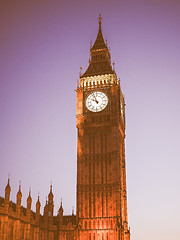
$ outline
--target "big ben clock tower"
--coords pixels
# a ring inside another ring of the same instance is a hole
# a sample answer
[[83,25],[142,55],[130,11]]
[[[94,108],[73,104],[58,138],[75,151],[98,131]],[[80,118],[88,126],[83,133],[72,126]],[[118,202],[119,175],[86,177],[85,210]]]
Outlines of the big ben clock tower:
[[114,70],[111,65],[111,60],[110,53],[102,35],[101,22],[102,18],[99,15],[99,28],[97,37],[93,45],[90,50],[90,58],[89,65],[84,74],[81,74],[77,86],[77,128],[78,134],[77,157],[77,214],[78,240],[130,240],[130,233],[128,225],[127,212],[126,174],[125,153],[125,107],[124,96],[121,90],[120,83]]

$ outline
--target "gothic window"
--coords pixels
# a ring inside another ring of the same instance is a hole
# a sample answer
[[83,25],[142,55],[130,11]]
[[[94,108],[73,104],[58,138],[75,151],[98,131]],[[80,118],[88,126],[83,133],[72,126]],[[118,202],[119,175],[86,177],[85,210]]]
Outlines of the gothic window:
[[85,221],[85,229],[87,229],[87,221]]
[[97,226],[98,230],[100,228],[100,224],[98,219]]
[[24,225],[22,223],[21,227],[20,236],[21,234],[21,239],[24,239]]
[[13,223],[11,223],[9,227],[10,229],[10,240],[13,240]]
[[89,240],[91,240],[91,233],[89,233]]
[[89,221],[89,229],[91,229],[91,221]]
[[110,227],[108,225],[108,219],[106,222],[106,228]]
[[31,232],[31,239],[33,240],[34,238],[34,229],[32,227]]

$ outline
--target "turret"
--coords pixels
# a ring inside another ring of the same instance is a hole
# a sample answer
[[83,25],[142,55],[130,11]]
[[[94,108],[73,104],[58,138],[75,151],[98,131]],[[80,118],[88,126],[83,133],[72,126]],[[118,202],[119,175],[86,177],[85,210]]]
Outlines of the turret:
[[19,191],[17,193],[16,207],[16,213],[17,211],[20,215],[21,209],[21,201],[22,197],[21,188],[21,182],[19,185]]
[[52,224],[53,222],[53,215],[54,205],[53,200],[54,196],[52,192],[52,185],[51,183],[50,190],[48,197],[48,210],[49,224]]
[[61,201],[61,202],[59,210],[59,226],[61,227],[63,224],[63,213],[62,200]]
[[6,214],[7,213],[9,209],[9,205],[10,195],[11,190],[10,183],[10,178],[8,178],[8,182],[5,189],[5,202],[4,205]]
[[31,208],[32,200],[31,196],[31,192],[29,189],[29,195],[27,199],[27,210],[26,214],[29,218],[31,215]]
[[36,203],[36,220],[39,221],[40,215],[40,209],[41,205],[39,200],[39,196],[38,194],[38,199]]
[[48,223],[48,204],[46,199],[46,203],[44,207],[44,215],[43,216],[45,225],[49,224]]

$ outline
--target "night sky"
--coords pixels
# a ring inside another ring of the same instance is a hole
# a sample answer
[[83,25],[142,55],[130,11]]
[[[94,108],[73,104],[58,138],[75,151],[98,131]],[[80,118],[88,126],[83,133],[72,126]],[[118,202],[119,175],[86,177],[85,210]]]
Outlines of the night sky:
[[72,208],[76,206],[76,117],[76,83],[79,76],[79,71],[81,64],[84,72],[88,65],[89,57],[90,41],[95,42],[98,30],[98,15],[102,14],[102,31],[110,49],[112,59],[115,63],[115,69],[125,95],[126,105],[126,157],[129,224],[131,228],[131,240],[180,240],[180,234],[180,142],[179,138],[180,134],[180,0],[146,0],[94,1],[28,0],[20,1],[0,0],[0,195],[3,196],[8,177],[10,173],[11,200],[16,202],[16,195],[20,179],[22,186],[22,203],[25,207],[30,186],[32,195],[32,209],[35,210],[35,205],[39,191],[41,204],[41,214],[52,181],[56,215],[62,198],[65,214],[71,214]]

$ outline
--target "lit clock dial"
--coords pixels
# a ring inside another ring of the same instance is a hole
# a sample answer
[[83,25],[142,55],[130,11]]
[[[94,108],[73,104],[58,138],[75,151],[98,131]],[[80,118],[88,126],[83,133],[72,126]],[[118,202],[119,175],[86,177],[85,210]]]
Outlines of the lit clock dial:
[[99,112],[106,108],[106,107],[108,103],[108,98],[106,94],[102,92],[94,92],[92,93],[87,97],[86,101],[86,105],[87,109],[93,112]]

